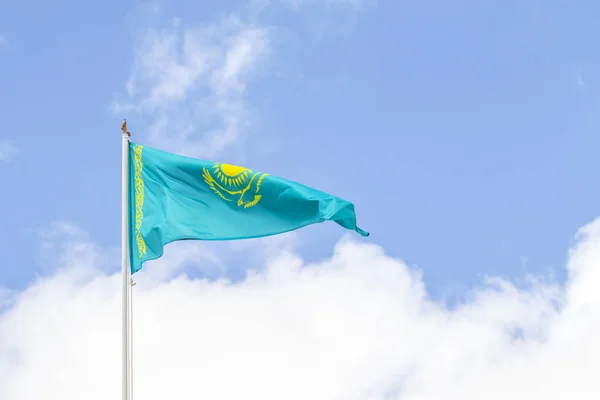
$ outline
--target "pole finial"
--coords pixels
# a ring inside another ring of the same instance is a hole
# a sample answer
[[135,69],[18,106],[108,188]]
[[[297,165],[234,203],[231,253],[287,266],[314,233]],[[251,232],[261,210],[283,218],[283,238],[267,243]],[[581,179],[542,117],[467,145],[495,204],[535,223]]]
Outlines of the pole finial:
[[125,118],[122,124],[121,129],[123,131],[123,135],[125,135],[129,137],[131,135],[129,131],[127,129],[126,120]]

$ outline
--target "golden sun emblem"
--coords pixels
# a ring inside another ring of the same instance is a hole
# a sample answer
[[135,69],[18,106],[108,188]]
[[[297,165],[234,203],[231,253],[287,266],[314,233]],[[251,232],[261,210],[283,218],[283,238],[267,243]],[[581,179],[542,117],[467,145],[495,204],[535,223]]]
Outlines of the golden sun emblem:
[[[247,168],[223,163],[216,163],[210,168],[203,168],[203,177],[205,181],[214,192],[221,198],[226,201],[232,201],[237,198],[237,206],[247,208],[255,206],[260,200],[262,196],[259,192],[262,181],[268,174],[253,171]],[[248,196],[252,196],[250,200],[246,200]]]

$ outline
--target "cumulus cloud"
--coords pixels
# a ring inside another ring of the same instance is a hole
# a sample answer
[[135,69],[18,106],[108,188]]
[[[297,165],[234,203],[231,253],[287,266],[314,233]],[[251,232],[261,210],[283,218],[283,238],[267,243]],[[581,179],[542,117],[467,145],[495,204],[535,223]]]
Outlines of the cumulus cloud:
[[[518,287],[496,277],[473,291],[468,301],[452,309],[429,298],[419,273],[407,267],[402,261],[388,257],[382,248],[346,239],[339,242],[330,258],[310,265],[286,246],[274,250],[259,272],[250,273],[241,281],[193,279],[180,272],[161,276],[148,270],[163,267],[155,263],[136,275],[134,310],[134,335],[135,397],[146,399],[310,399],[321,400],[506,399],[596,399],[600,393],[597,372],[600,368],[600,290],[600,220],[581,229],[576,245],[569,251],[568,279],[564,285],[531,278],[528,287]],[[55,399],[60,400],[120,398],[120,297],[118,272],[104,268],[111,256],[79,231],[63,225],[62,242],[46,248],[59,251],[54,272],[35,281],[25,290],[4,295],[6,306],[0,314],[0,395],[3,400]],[[179,256],[177,247],[168,247],[165,256],[175,266],[205,257],[191,251]]]
[[16,146],[9,141],[5,139],[0,139],[0,162],[10,162],[18,152],[18,150]]
[[115,113],[125,116],[132,111],[153,119],[149,129],[149,142],[166,150],[192,156],[210,158],[218,155],[241,138],[250,125],[251,120],[246,97],[248,84],[270,51],[270,34],[267,28],[254,24],[244,23],[238,16],[230,15],[215,23],[196,26],[188,26],[178,19],[173,19],[167,27],[147,29],[136,45],[131,75],[125,85],[127,94],[112,104]]

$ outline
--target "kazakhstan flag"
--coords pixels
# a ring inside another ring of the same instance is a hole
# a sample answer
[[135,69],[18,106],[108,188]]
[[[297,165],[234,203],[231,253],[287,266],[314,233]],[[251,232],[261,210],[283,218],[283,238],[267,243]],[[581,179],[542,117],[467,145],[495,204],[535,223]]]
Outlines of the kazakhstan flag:
[[233,240],[269,236],[295,230],[308,225],[330,220],[349,230],[354,230],[364,237],[370,234],[357,227],[354,205],[349,202],[298,183],[238,166],[195,159],[169,153],[130,142],[130,179],[129,202],[130,256],[131,274],[141,270],[143,262],[161,257],[165,244],[181,240]]

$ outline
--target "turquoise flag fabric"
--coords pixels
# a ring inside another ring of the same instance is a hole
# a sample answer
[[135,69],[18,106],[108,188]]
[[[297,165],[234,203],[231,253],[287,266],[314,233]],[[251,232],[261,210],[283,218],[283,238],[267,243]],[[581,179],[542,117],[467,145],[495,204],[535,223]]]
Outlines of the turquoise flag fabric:
[[233,240],[262,237],[292,231],[308,225],[330,220],[349,230],[353,230],[364,236],[370,235],[357,226],[354,205],[347,201],[296,182],[237,166],[185,157],[130,142],[130,188],[129,192],[130,238],[130,262],[132,274],[141,269],[143,262],[161,257],[166,244],[181,240]]

